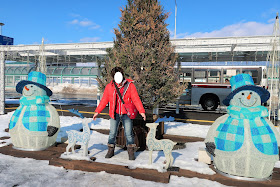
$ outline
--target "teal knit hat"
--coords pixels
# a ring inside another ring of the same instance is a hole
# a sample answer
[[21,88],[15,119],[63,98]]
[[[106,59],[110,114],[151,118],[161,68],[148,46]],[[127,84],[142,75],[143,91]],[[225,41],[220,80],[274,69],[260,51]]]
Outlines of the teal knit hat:
[[224,105],[229,106],[230,101],[233,97],[236,94],[241,91],[246,90],[250,90],[254,91],[259,94],[262,103],[266,102],[269,99],[270,95],[270,94],[266,89],[255,85],[253,80],[251,76],[248,74],[238,74],[238,75],[231,77],[230,82],[232,91],[226,98],[223,102]]
[[16,90],[17,92],[22,94],[22,91],[25,85],[29,84],[33,84],[45,90],[48,96],[50,96],[52,95],[52,91],[48,88],[46,86],[46,75],[40,72],[34,71],[33,71],[28,74],[28,80],[23,80],[19,82],[16,86]]

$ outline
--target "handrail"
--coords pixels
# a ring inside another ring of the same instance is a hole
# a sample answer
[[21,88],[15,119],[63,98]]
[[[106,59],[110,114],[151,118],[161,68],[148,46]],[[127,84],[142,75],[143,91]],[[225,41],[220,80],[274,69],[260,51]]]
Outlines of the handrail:
[[68,67],[66,65],[61,71],[61,75],[63,75],[63,71]]
[[[49,66],[47,67],[46,68],[47,72],[46,75],[53,75],[66,76],[70,75],[77,76],[92,76],[94,75],[92,71],[96,69],[98,67],[78,67],[60,66],[58,67],[54,66]],[[19,74],[25,75],[25,72],[26,70],[27,74],[34,70],[35,67],[25,66],[18,67],[12,66],[7,66],[9,67],[5,67],[5,74],[14,75],[21,75]],[[89,72],[82,74],[83,69],[84,69],[87,68]],[[76,68],[78,72],[76,74],[74,71]],[[56,71],[59,70],[61,71],[55,74],[55,70]],[[20,73],[15,73],[18,69]],[[67,69],[68,67],[70,71],[66,71]]]
[[83,67],[82,67],[79,72],[79,75],[81,75],[81,71],[85,68]]

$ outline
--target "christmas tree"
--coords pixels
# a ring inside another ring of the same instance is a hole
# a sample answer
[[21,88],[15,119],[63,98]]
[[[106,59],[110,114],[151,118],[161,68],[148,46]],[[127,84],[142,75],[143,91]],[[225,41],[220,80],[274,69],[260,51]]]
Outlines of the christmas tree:
[[121,11],[121,20],[118,26],[120,28],[115,28],[114,32],[116,36],[113,48],[107,50],[108,56],[105,60],[105,66],[102,71],[102,80],[100,80],[102,90],[111,79],[110,74],[111,68],[118,66],[123,68],[125,73],[126,78],[130,78],[133,80],[143,104],[147,107],[152,108],[174,101],[178,96],[182,94],[183,89],[183,85],[180,85],[178,72],[174,68],[177,56],[170,41],[170,35],[165,22],[168,17],[168,13],[165,12],[160,4],[157,0],[128,0],[126,6]]

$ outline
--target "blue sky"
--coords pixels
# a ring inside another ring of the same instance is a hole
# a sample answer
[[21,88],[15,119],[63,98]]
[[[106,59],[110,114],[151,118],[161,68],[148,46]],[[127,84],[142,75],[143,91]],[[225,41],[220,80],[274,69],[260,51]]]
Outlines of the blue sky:
[[[126,5],[127,0],[30,0],[0,0],[0,22],[6,23],[2,28],[2,34],[6,36],[13,37],[15,44],[36,44],[41,42],[43,36],[45,39],[45,43],[72,43],[113,41],[114,37],[113,28],[117,27],[121,17],[120,8]],[[273,31],[273,25],[275,20],[276,12],[280,12],[280,0],[236,0],[232,1],[222,0],[177,0],[177,38],[202,37],[246,36],[265,35],[270,35]],[[160,4],[164,7],[165,11],[170,12],[170,16],[167,20],[169,30],[173,39],[174,35],[175,0],[159,0]]]

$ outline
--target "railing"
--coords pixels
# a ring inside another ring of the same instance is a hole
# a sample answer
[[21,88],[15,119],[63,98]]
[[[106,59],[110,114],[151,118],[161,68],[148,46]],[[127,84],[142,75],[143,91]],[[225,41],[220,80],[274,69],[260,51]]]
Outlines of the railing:
[[[46,85],[49,86],[56,86],[60,84],[66,83],[75,84],[79,84],[81,87],[82,85],[90,87],[92,85],[97,85],[97,81],[96,80],[97,76],[95,75],[79,75],[81,76],[73,75],[47,75]],[[28,76],[26,75],[11,75],[7,74],[5,78],[5,87],[10,88],[15,88],[18,82],[19,82],[22,80],[27,80]]]

